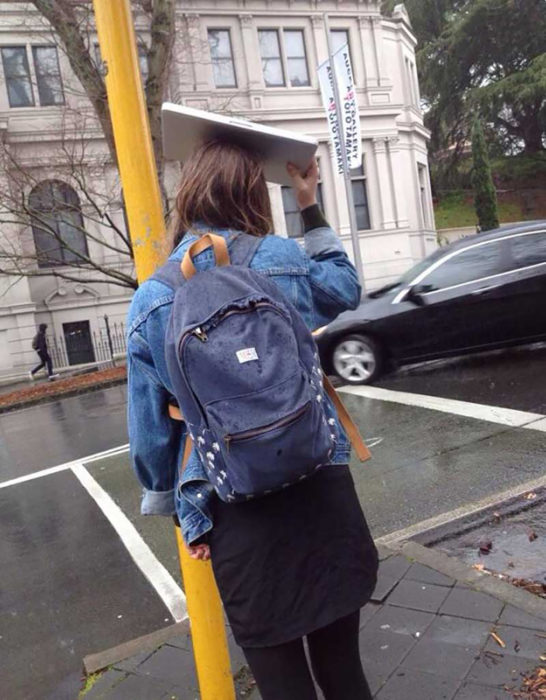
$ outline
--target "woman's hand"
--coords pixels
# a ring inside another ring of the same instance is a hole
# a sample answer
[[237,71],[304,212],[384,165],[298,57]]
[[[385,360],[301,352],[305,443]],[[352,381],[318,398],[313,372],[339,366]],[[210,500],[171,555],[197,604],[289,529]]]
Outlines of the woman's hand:
[[210,559],[210,549],[209,545],[205,544],[200,544],[198,545],[185,545],[189,556],[193,559],[206,561]]
[[292,186],[295,191],[297,203],[300,209],[304,209],[312,205],[317,203],[317,191],[319,176],[318,164],[315,157],[313,161],[305,173],[303,173],[292,163],[287,163],[287,170],[292,180]]

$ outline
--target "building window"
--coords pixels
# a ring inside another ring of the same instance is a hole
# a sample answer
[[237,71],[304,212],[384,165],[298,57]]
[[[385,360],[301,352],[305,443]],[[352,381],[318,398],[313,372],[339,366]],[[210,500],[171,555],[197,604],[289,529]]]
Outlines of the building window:
[[262,67],[265,84],[269,87],[285,86],[284,72],[280,49],[279,34],[277,30],[259,30],[259,44],[262,61]]
[[425,228],[430,228],[429,210],[427,192],[427,167],[420,163],[417,164],[420,195],[420,200],[423,224]]
[[57,48],[53,46],[33,46],[32,51],[37,82],[40,104],[44,106],[64,104],[64,99],[63,88],[58,59]]
[[359,168],[351,170],[351,181],[357,227],[358,231],[371,229],[368,201],[366,181],[366,177],[363,163]]
[[[282,185],[281,190],[286,226],[288,237],[293,238],[298,238],[304,236],[303,222],[297,202],[295,193],[292,187]],[[319,180],[317,191],[317,201],[321,209],[324,211],[322,191],[322,182]]]
[[354,73],[354,69],[351,54],[349,36],[349,30],[345,29],[331,29],[330,32],[332,50],[334,54],[335,52],[347,44],[349,51],[349,57],[351,61],[351,65]]
[[[141,40],[137,45],[137,49],[140,72],[143,86],[144,86],[148,78],[149,72],[148,47]],[[100,45],[97,43],[93,43],[93,51],[91,58],[97,69],[101,72],[103,63],[100,50]]]
[[[265,30],[258,31],[264,81],[267,87],[276,87],[285,86],[285,75],[288,75],[289,84],[293,87],[309,86],[310,82],[305,47],[304,34],[302,30],[279,30],[275,29]],[[281,45],[280,36],[282,36],[282,47]]]
[[215,87],[236,88],[237,84],[231,44],[230,31],[223,29],[208,29],[208,36],[213,72]]
[[409,98],[409,102],[412,106],[419,107],[419,94],[417,77],[415,65],[407,56],[405,59],[407,87]]
[[305,48],[304,35],[302,30],[283,30],[284,43],[288,72],[288,78],[292,87],[310,86]]
[[2,60],[10,107],[21,107],[34,106],[34,97],[31,82],[29,65],[26,47],[2,47]]
[[48,180],[37,185],[30,194],[28,204],[37,258],[39,267],[49,267],[59,265],[76,265],[82,261],[82,257],[88,257],[88,251],[79,198],[74,189],[64,182],[56,180]]

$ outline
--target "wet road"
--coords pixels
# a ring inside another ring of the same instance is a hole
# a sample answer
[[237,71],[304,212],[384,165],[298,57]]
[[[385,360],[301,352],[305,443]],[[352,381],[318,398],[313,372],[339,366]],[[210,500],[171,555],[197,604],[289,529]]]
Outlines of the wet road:
[[97,391],[0,415],[0,482],[11,479],[115,447],[128,441],[126,427],[126,387],[122,385],[101,391]]
[[[0,489],[0,651],[3,661],[0,673],[0,697],[14,700],[75,699],[83,656],[161,627],[172,620],[165,606],[136,566],[112,526],[71,471],[64,471]],[[544,474],[546,439],[544,432],[509,427],[483,420],[359,396],[343,396],[373,450],[373,460],[364,465],[352,464],[357,489],[374,535],[380,536]],[[113,388],[0,416],[0,483],[126,443],[124,387]],[[546,349],[540,348],[426,365],[384,378],[379,385],[402,392],[420,393],[546,414],[545,371]],[[178,565],[170,521],[143,517],[138,514],[139,488],[129,468],[126,452],[85,465],[90,473],[124,512],[164,567],[178,580]]]
[[395,390],[418,393],[546,414],[546,344],[542,343],[534,346],[507,349],[446,360],[440,360],[409,367],[380,379],[375,385]]

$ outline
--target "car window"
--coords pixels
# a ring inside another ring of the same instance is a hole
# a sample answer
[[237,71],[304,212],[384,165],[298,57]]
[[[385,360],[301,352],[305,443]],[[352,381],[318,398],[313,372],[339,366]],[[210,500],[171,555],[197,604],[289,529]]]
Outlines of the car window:
[[423,278],[417,287],[424,292],[432,291],[466,283],[503,272],[507,267],[503,264],[502,247],[502,241],[493,241],[493,242],[481,245],[477,245],[448,259]]
[[512,256],[515,263],[515,269],[519,268],[542,263],[546,263],[546,231],[536,233],[518,236],[511,239],[511,246]]

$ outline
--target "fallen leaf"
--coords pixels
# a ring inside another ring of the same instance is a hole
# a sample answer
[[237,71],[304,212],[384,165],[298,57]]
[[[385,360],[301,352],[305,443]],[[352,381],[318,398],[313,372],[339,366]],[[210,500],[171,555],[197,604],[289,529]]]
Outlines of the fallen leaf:
[[526,500],[532,500],[536,499],[537,495],[537,494],[533,492],[529,492],[525,497]]
[[493,545],[491,540],[485,540],[479,543],[479,551],[480,553],[485,555],[489,554],[492,549]]
[[502,648],[505,648],[506,647],[506,643],[493,631],[492,632],[491,630],[490,635]]
[[535,532],[534,530],[529,529],[528,533],[529,541],[532,542],[538,538],[538,536]]
[[473,564],[472,567],[473,568],[479,571],[483,571],[485,567],[484,564],[479,563],[477,564]]

